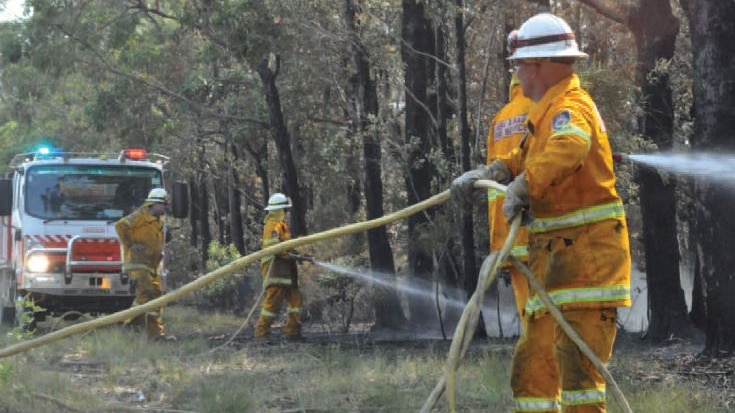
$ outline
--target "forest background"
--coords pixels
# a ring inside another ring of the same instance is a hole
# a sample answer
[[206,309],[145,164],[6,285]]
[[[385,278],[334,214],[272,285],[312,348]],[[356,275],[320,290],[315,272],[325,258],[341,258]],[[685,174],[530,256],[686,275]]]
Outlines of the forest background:
[[[445,190],[454,177],[484,161],[484,143],[490,118],[506,102],[509,78],[504,38],[535,12],[552,11],[571,23],[582,49],[592,57],[576,66],[605,119],[614,149],[627,153],[676,152],[698,153],[731,152],[735,80],[726,74],[735,63],[729,41],[735,33],[735,4],[714,0],[549,1],[347,0],[280,1],[142,0],[113,1],[27,0],[24,19],[0,23],[0,163],[45,141],[72,151],[114,151],[137,145],[171,157],[169,181],[188,182],[192,205],[190,217],[177,232],[169,258],[171,287],[190,282],[215,266],[259,249],[264,203],[273,192],[284,192],[294,199],[291,228],[296,237],[383,215]],[[697,330],[705,333],[705,353],[718,356],[735,351],[734,259],[728,247],[735,233],[735,222],[730,211],[735,195],[726,185],[629,164],[617,165],[618,185],[631,223],[635,265],[646,274],[650,321],[647,338],[656,343]],[[393,225],[309,249],[322,260],[410,280],[423,280],[443,291],[474,291],[480,261],[487,253],[487,223],[483,206],[468,212],[448,203]],[[325,317],[327,306],[347,302],[349,311],[336,310],[378,329],[429,329],[446,321],[448,332],[459,311],[451,308],[438,319],[434,301],[402,297],[392,288],[355,289],[340,278],[315,277],[309,317]],[[242,311],[259,275],[256,268],[218,282],[196,299],[212,307]],[[694,286],[689,306],[680,279],[691,279]]]

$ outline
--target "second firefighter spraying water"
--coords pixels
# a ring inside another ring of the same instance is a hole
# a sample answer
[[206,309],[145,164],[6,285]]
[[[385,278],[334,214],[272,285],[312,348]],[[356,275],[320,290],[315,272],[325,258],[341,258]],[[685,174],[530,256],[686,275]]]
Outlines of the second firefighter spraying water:
[[[291,251],[265,257],[261,259],[261,270],[265,292],[265,297],[255,331],[255,337],[266,341],[271,333],[271,326],[278,316],[283,302],[287,302],[287,312],[283,335],[286,340],[295,341],[303,340],[301,329],[302,298],[298,283],[298,268],[296,264],[312,260],[307,256],[303,256]],[[266,248],[291,239],[290,229],[285,221],[288,209],[292,207],[291,199],[282,193],[276,193],[271,196],[265,209],[267,213],[264,222],[262,247]]]

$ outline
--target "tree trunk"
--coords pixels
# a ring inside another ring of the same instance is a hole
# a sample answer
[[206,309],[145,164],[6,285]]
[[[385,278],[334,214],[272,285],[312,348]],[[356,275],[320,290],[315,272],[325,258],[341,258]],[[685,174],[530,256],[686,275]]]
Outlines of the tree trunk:
[[229,229],[231,236],[231,241],[242,256],[246,255],[245,243],[242,218],[241,209],[240,185],[237,170],[235,166],[239,157],[236,146],[228,142],[229,150],[230,160],[227,164],[227,170],[229,175],[227,192],[229,203]]
[[210,228],[209,215],[209,195],[208,193],[206,177],[200,175],[200,181],[198,198],[199,200],[199,216],[198,220],[200,225],[202,244],[201,246],[202,250],[202,268],[206,268],[206,264],[209,257],[208,249],[212,239]]
[[[689,325],[685,298],[680,282],[676,211],[676,179],[666,178],[657,170],[650,168],[640,168],[637,175],[640,186],[641,205],[650,319],[648,338],[659,343],[673,335],[684,335]],[[642,134],[656,144],[659,151],[672,150],[674,116],[671,90],[668,74],[664,72],[651,76],[659,59],[673,59],[679,23],[672,12],[669,0],[642,0],[637,8],[632,8],[629,13],[628,27],[634,35],[637,47],[637,64],[636,71],[637,83],[641,85],[643,116],[639,121]]]
[[[431,181],[435,174],[427,155],[433,151],[431,135],[432,129],[431,103],[429,95],[430,83],[434,78],[434,67],[433,54],[434,36],[431,23],[425,14],[423,1],[415,0],[402,0],[402,45],[401,52],[404,63],[405,99],[405,142],[407,149],[406,160],[408,169],[405,180],[408,204],[412,205],[431,196]],[[420,241],[430,236],[428,229],[433,210],[408,217],[408,266],[411,276],[426,279],[431,276],[433,269],[430,246]],[[434,312],[431,301],[413,298],[409,303],[411,321],[414,325],[436,319],[428,316]]]
[[199,208],[200,208],[198,196],[199,187],[198,180],[193,175],[189,180],[190,197],[192,206],[189,210],[189,224],[191,229],[190,244],[191,246],[196,248],[198,246],[199,236],[199,222],[198,224],[200,213]]
[[[362,9],[360,0],[345,0],[345,18],[348,28],[352,46],[351,55],[355,71],[354,77],[352,121],[354,131],[363,136],[363,151],[365,170],[364,184],[367,215],[368,220],[378,218],[384,215],[381,158],[382,158],[380,137],[370,132],[370,117],[377,118],[378,112],[378,101],[375,81],[370,76],[369,59],[355,23],[355,14]],[[375,328],[396,328],[402,326],[406,321],[401,308],[397,290],[382,287],[376,283],[374,292],[375,320]],[[395,277],[395,269],[393,255],[385,226],[368,231],[367,237],[371,270],[381,276]]]
[[302,236],[307,234],[306,219],[306,207],[300,190],[296,166],[293,158],[289,134],[283,115],[279,93],[276,83],[278,72],[278,58],[276,58],[276,67],[271,69],[268,59],[262,60],[257,66],[256,70],[262,82],[265,91],[268,107],[271,130],[275,141],[284,180],[283,185],[286,195],[292,199],[293,203],[291,218],[291,230],[294,236]]
[[[469,124],[468,119],[466,81],[464,20],[463,16],[464,0],[456,0],[455,32],[456,38],[458,76],[457,80],[461,151],[461,168],[463,172],[471,169],[471,149]],[[464,205],[462,209],[461,242],[463,257],[463,272],[462,277],[464,281],[463,286],[469,299],[477,288],[478,278],[478,269],[476,264],[474,230],[474,223],[471,206]],[[486,337],[486,333],[484,320],[481,312],[476,333],[477,337]]]
[[[689,20],[693,50],[694,79],[693,90],[695,119],[692,146],[698,151],[712,153],[732,153],[735,149],[735,141],[732,137],[732,132],[735,128],[735,79],[728,69],[735,66],[735,50],[732,46],[732,40],[735,36],[735,2],[718,0],[690,0],[682,2]],[[732,211],[735,200],[735,193],[732,188],[709,181],[705,178],[697,181],[695,185],[695,211],[694,236],[697,255],[697,269],[701,275],[702,291],[704,295],[705,353],[716,356],[732,354],[735,350],[735,304],[732,295],[735,290],[735,256],[732,252],[731,242],[735,237],[735,216]]]

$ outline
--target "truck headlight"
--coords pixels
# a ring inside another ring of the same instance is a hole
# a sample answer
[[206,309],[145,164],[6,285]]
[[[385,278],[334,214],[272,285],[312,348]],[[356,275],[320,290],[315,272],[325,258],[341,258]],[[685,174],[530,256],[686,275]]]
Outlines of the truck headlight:
[[26,266],[29,272],[48,272],[50,264],[48,256],[44,254],[32,254],[28,259]]

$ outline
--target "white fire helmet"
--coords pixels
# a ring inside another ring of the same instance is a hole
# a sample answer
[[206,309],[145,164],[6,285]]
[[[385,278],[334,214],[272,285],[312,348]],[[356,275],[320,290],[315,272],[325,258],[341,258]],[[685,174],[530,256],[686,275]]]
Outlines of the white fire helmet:
[[291,199],[285,195],[281,193],[275,193],[270,197],[268,201],[268,205],[264,209],[267,211],[289,208],[292,207]]
[[515,53],[516,42],[518,35],[518,31],[519,30],[515,29],[508,34],[507,39],[507,44],[506,44],[508,52],[512,55],[514,53]]
[[149,193],[145,201],[146,202],[160,203],[167,204],[168,202],[168,195],[165,189],[161,188],[153,188]]
[[516,60],[542,58],[587,58],[587,54],[579,50],[573,31],[563,19],[550,13],[541,13],[530,18],[521,25],[511,48],[515,50],[508,60]]

